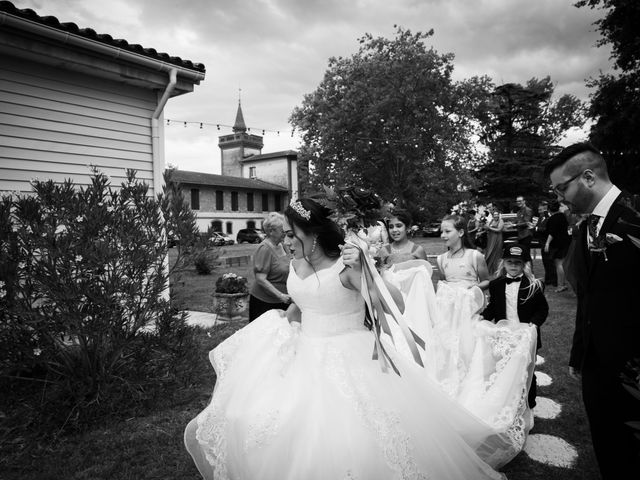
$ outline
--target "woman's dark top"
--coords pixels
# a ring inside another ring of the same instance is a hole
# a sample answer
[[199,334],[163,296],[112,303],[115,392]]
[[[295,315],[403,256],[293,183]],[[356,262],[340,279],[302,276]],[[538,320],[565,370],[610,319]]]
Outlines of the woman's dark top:
[[559,250],[567,248],[570,242],[570,237],[568,233],[568,222],[565,215],[560,212],[558,212],[551,215],[547,221],[546,228],[546,234],[553,236],[550,245],[550,249]]

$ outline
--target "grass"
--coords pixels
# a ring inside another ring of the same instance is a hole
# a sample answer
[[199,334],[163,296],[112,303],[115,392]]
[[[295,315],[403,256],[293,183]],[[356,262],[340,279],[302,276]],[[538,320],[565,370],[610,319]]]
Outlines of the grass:
[[[244,324],[233,325],[220,325],[208,331],[200,330],[199,341],[201,364],[193,367],[198,370],[197,378],[180,396],[180,400],[170,403],[162,402],[146,414],[132,418],[114,419],[88,431],[59,437],[52,441],[43,441],[44,433],[21,439],[20,433],[2,431],[3,422],[12,413],[7,405],[0,406],[0,477],[4,480],[45,480],[62,479],[85,480],[196,479],[200,478],[182,444],[183,429],[209,402],[215,378],[207,357],[208,351]],[[580,386],[568,376],[568,362],[575,312],[575,297],[568,292],[560,293],[547,292],[551,313],[542,329],[543,348],[540,352],[547,362],[538,369],[552,376],[553,382],[549,387],[539,387],[538,395],[550,398],[562,405],[562,412],[558,418],[551,420],[536,419],[534,433],[555,435],[564,439],[576,448],[579,456],[575,468],[567,469],[542,465],[522,453],[503,469],[510,480],[597,480],[598,476],[580,396]],[[189,310],[211,311],[211,296],[216,277],[227,271],[233,271],[254,281],[250,264],[237,267],[218,267],[210,276],[202,276],[186,271],[174,285],[177,295]],[[248,255],[257,247],[250,245],[237,245],[225,248],[224,256]],[[438,239],[417,239],[431,255],[442,252],[442,246]],[[536,274],[541,275],[542,267],[539,258],[535,261]],[[22,448],[15,448],[15,443],[19,443]]]

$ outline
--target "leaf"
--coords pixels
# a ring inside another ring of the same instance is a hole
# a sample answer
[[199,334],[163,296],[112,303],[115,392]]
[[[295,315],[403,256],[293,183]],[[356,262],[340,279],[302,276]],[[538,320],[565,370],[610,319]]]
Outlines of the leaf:
[[637,399],[640,400],[640,390],[637,389],[629,386],[630,385],[623,384],[622,386]]
[[625,424],[636,430],[640,430],[640,421],[628,421],[630,422],[625,422]]
[[638,248],[640,248],[640,239],[629,234],[628,235],[628,236],[632,243]]

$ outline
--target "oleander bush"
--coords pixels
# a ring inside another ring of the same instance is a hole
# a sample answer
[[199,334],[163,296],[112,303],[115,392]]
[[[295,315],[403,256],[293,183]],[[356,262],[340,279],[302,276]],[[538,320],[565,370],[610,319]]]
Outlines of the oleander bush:
[[[186,206],[179,189],[167,190],[155,198],[149,195],[148,185],[138,180],[134,171],[127,171],[127,180],[118,188],[112,188],[107,176],[94,169],[90,186],[79,188],[71,182],[33,181],[33,194],[3,196],[0,204],[0,388],[29,392],[23,385],[36,385],[38,401],[28,408],[31,415],[44,414],[57,417],[62,429],[112,415],[124,415],[141,407],[162,393],[167,385],[188,382],[194,331],[186,325],[184,316],[173,307],[169,290],[167,233],[179,238],[177,249],[196,244],[197,232],[194,213]],[[189,254],[179,254],[175,269],[189,263]]]

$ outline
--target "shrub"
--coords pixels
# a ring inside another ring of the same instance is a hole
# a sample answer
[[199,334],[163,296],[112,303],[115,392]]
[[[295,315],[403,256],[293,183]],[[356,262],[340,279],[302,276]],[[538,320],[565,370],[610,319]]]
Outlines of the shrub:
[[201,252],[195,257],[194,264],[196,270],[199,275],[209,275],[212,270],[206,251]]
[[189,353],[192,336],[183,316],[172,307],[169,299],[166,232],[171,229],[180,231],[180,239],[186,243],[196,230],[194,214],[185,206],[184,199],[160,195],[155,199],[148,195],[148,185],[137,180],[135,171],[127,171],[127,179],[119,189],[112,189],[107,176],[94,170],[89,187],[77,188],[69,180],[60,185],[50,181],[32,183],[33,195],[3,197],[0,202],[0,374],[5,378],[27,378],[44,380],[48,399],[67,409],[69,418],[78,420],[79,412],[88,417],[117,411],[121,413],[150,399],[168,382],[176,381],[175,373]]

